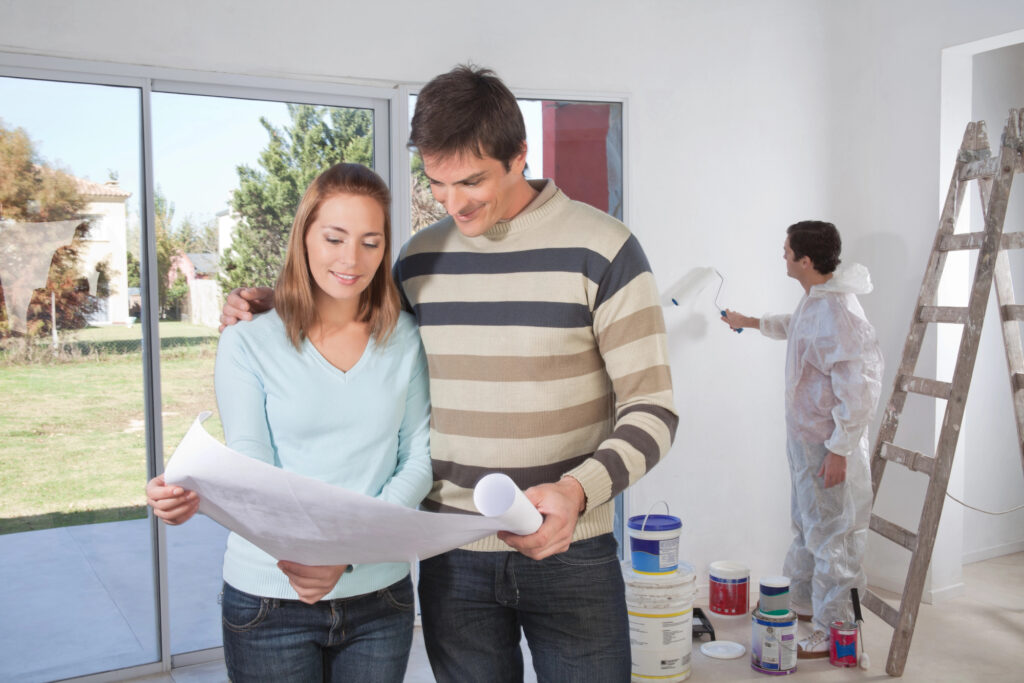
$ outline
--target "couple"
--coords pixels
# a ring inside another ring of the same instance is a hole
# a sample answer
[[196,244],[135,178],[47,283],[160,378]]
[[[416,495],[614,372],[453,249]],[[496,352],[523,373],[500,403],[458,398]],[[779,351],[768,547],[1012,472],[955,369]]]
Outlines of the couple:
[[[415,235],[401,251],[391,279],[388,189],[374,173],[357,165],[338,164],[313,181],[297,211],[284,267],[275,290],[243,290],[230,295],[223,321],[248,320],[223,332],[215,371],[218,404],[228,446],[269,463],[396,503],[436,511],[475,513],[471,490],[481,476],[498,470],[510,476],[545,517],[540,530],[528,536],[501,533],[420,563],[419,590],[425,643],[438,681],[520,681],[524,675],[519,630],[525,631],[540,681],[629,681],[630,648],[622,578],[612,528],[614,497],[649,471],[668,452],[676,427],[665,331],[655,283],[639,243],[619,221],[570,199],[549,181],[525,180],[526,130],[514,96],[491,71],[461,66],[432,80],[419,93],[409,142],[420,154],[434,195],[450,216]],[[408,565],[312,567],[276,561],[232,533],[225,556],[223,608],[225,658],[232,680],[403,680],[415,621]],[[172,525],[189,519],[199,507],[196,495],[155,478],[146,488],[154,513]],[[250,311],[270,305],[276,310],[253,319]]]

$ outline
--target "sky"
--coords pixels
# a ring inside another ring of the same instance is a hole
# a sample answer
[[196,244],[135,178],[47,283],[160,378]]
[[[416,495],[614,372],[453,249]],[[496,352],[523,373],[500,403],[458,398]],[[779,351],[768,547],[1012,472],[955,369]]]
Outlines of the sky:
[[[258,157],[269,139],[258,119],[263,115],[276,127],[286,126],[290,120],[284,103],[154,92],[152,98],[154,177],[157,188],[175,206],[174,224],[178,226],[186,216],[201,225],[228,207],[229,194],[238,184],[238,165],[257,167]],[[127,204],[130,212],[137,212],[140,189],[140,90],[130,88],[0,77],[0,118],[8,128],[24,128],[32,140],[38,155],[49,165],[61,167],[76,176],[103,183],[116,171],[121,188],[133,193]],[[529,144],[528,163],[531,177],[540,177],[543,166],[540,101],[522,101],[520,105],[526,119]]]
[[[154,177],[159,190],[175,205],[175,224],[189,214],[200,223],[212,218],[220,211],[226,209],[229,193],[237,184],[237,165],[254,166],[269,137],[258,121],[262,115],[279,127],[290,121],[283,103],[160,93],[152,94]],[[107,181],[112,170],[117,173],[121,187],[131,192],[130,210],[137,210],[140,190],[140,93],[137,89],[8,78],[0,78],[0,117],[7,128],[23,127],[35,145],[36,151],[46,163],[64,168],[74,175],[101,183]]]

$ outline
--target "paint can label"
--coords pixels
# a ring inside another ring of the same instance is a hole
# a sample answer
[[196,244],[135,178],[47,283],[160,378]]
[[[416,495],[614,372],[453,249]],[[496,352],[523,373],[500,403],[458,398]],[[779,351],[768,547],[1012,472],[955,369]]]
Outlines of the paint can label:
[[731,579],[718,577],[711,575],[709,585],[709,609],[714,613],[722,615],[745,615],[748,610],[749,597],[748,593],[749,577]]
[[848,622],[835,621],[830,625],[830,642],[829,657],[831,665],[841,667],[857,667],[857,632],[856,625]]
[[783,617],[771,616],[756,610],[752,613],[751,668],[761,673],[777,675],[787,675],[795,672],[797,664],[797,651],[796,636],[797,630],[795,613],[790,611]]

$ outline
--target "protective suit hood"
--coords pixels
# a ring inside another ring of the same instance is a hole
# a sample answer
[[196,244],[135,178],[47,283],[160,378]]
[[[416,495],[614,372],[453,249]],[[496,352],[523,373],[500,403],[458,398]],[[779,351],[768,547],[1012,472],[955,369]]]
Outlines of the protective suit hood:
[[823,284],[811,286],[808,296],[812,297],[821,296],[828,292],[848,293],[859,295],[870,293],[873,289],[869,272],[866,267],[858,263],[852,263],[838,267],[832,278]]

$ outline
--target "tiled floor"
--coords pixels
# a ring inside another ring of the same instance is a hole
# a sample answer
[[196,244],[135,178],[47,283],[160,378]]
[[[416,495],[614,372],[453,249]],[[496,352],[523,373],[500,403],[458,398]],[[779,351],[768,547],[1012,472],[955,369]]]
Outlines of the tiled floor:
[[[141,520],[0,536],[0,680],[30,683],[143,663],[155,659],[155,629],[147,520]],[[1024,552],[965,566],[966,595],[934,606],[922,605],[903,681],[1021,681],[1021,648],[1024,641]],[[172,637],[172,651],[180,653],[219,645],[219,609],[215,599],[220,587],[220,564],[225,531],[203,517],[168,531]],[[801,661],[794,675],[805,681],[890,680],[884,671],[891,629],[872,614],[866,611],[862,637],[873,664],[869,671],[833,668],[827,660]],[[691,681],[765,681],[764,675],[750,670],[749,654],[733,660],[714,660],[702,654],[694,641]],[[172,673],[137,679],[157,683],[219,683],[227,680],[222,661],[177,668]],[[749,646],[751,633],[749,618],[711,618],[719,640],[730,640]],[[417,631],[406,682],[425,683],[433,681],[423,647],[421,634]],[[82,661],[89,661],[90,671],[82,671]],[[525,681],[536,681],[531,670]]]

